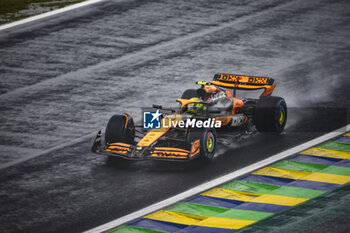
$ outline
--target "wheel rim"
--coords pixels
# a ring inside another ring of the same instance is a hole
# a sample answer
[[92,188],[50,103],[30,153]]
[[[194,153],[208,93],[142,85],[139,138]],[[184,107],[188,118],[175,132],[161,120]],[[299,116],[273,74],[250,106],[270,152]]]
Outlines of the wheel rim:
[[211,133],[208,133],[207,139],[206,141],[206,145],[208,152],[212,152],[214,150],[215,144],[215,139],[213,133],[209,132]]
[[285,118],[286,114],[285,110],[283,106],[280,106],[278,114],[278,123],[279,125],[283,125],[285,121]]

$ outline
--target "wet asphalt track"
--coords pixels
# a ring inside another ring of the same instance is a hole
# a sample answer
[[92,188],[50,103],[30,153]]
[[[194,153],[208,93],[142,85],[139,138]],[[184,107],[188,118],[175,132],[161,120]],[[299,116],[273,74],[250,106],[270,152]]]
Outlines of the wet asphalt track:
[[[33,155],[104,128],[109,117],[115,113],[127,112],[140,119],[140,107],[149,106],[153,103],[171,105],[185,89],[195,87],[194,82],[200,80],[210,80],[215,72],[229,72],[271,76],[277,80],[276,94],[285,97],[289,106],[303,106],[305,110],[291,109],[286,133],[281,136],[254,134],[238,141],[224,133],[225,143],[221,145],[215,162],[211,164],[195,163],[165,163],[149,161],[135,162],[106,161],[107,158],[89,153],[92,138],[52,152],[15,166],[0,170],[0,232],[77,232],[91,228],[144,207],[214,178],[250,164],[344,125],[349,111],[335,108],[349,108],[350,9],[349,1],[318,0],[310,1],[191,1],[109,1],[10,31],[0,33],[0,162],[4,164]],[[310,107],[329,107],[333,109],[310,109]]]

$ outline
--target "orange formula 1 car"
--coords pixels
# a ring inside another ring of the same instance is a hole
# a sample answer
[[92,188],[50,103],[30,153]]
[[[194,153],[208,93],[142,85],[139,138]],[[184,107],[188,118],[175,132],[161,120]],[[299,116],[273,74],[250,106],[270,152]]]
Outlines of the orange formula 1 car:
[[[176,101],[180,103],[180,108],[164,108],[158,105],[153,105],[153,111],[143,111],[143,125],[136,126],[131,116],[127,114],[111,116],[105,131],[104,141],[102,138],[102,131],[98,132],[92,147],[92,152],[117,157],[133,160],[153,159],[158,160],[165,160],[188,161],[198,158],[202,158],[209,161],[213,159],[216,147],[217,137],[216,130],[222,128],[236,132],[247,132],[255,129],[261,132],[270,132],[281,133],[285,127],[287,116],[287,107],[284,99],[280,97],[270,96],[275,87],[274,80],[270,78],[229,74],[216,74],[212,82],[196,82],[202,86],[198,89],[189,89],[184,92],[181,98]],[[235,98],[237,90],[260,90],[264,91],[258,99]]]

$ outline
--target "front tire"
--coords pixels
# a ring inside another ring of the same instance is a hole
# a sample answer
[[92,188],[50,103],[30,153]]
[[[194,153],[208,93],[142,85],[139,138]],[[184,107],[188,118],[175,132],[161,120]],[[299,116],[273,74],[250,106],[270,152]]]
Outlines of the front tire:
[[281,133],[284,129],[287,119],[287,108],[285,100],[283,98],[274,96],[262,96],[258,101],[255,108],[254,117],[254,123],[256,127],[259,132],[270,132]]
[[192,150],[191,145],[192,142],[196,142],[198,139],[200,142],[199,149],[200,157],[205,160],[208,161],[212,161],[214,157],[215,153],[217,137],[216,130],[213,128],[199,128],[201,129],[195,128],[189,128],[187,134],[186,139],[188,147],[191,151]]
[[115,142],[121,142],[131,144],[135,143],[134,142],[135,132],[135,128],[133,119],[130,115],[126,114],[122,114],[124,115],[113,115],[110,119],[107,125],[105,132],[105,144],[108,145]]

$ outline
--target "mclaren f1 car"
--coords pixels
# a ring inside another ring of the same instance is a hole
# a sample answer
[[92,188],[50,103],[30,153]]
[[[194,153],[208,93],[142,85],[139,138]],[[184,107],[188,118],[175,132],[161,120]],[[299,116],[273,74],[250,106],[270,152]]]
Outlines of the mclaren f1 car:
[[[112,116],[108,122],[103,138],[101,129],[97,134],[92,147],[92,152],[132,160],[142,160],[146,159],[163,160],[188,161],[200,158],[211,161],[215,153],[217,142],[217,130],[223,128],[229,131],[247,131],[253,128],[258,131],[280,133],[284,130],[287,118],[287,107],[284,98],[270,95],[276,86],[273,78],[219,73],[215,75],[213,80],[209,82],[196,82],[201,86],[197,89],[189,89],[184,91],[181,98],[176,100],[179,104],[179,108],[165,108],[159,105],[153,105],[154,112],[149,124],[135,125],[133,118],[127,113]],[[259,98],[236,98],[236,90],[263,90]],[[145,129],[152,125],[151,129]],[[157,126],[153,125],[156,120]]]

